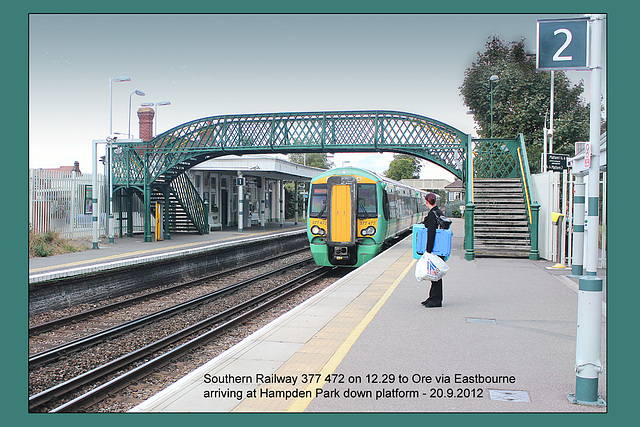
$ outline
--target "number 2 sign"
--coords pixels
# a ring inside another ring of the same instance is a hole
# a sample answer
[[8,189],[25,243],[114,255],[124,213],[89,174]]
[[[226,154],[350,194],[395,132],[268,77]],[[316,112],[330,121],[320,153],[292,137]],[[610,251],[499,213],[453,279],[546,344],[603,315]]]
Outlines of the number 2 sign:
[[579,18],[575,19],[549,20],[537,20],[537,70],[551,70],[570,69],[585,70],[589,68],[588,56],[589,48],[589,18]]

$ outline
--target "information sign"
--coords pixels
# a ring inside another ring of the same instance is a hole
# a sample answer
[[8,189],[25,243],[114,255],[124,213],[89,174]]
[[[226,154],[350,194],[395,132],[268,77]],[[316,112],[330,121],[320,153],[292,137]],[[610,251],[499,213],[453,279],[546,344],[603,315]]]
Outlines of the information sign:
[[564,154],[547,153],[547,169],[551,171],[561,171],[568,168],[567,163],[569,155]]
[[589,68],[588,54],[589,50],[589,18],[577,18],[577,19],[543,20],[537,20],[537,70],[554,70],[571,69],[584,70]]

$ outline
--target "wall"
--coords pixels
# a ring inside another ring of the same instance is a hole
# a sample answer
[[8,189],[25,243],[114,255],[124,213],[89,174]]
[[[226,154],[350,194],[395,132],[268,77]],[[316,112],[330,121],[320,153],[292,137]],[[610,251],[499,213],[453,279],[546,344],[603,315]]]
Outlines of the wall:
[[551,217],[551,212],[558,212],[559,204],[559,173],[547,172],[532,175],[534,199],[540,204],[539,221],[539,247],[540,257],[552,261],[554,245],[554,228]]

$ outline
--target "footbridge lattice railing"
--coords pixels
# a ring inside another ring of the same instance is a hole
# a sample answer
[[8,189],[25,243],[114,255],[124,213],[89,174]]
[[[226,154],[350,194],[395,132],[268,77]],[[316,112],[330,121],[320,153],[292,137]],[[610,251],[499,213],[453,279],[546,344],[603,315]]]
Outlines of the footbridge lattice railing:
[[321,112],[230,115],[208,117],[189,122],[168,131],[145,143],[131,143],[119,144],[114,155],[114,184],[123,186],[142,185],[148,183],[166,184],[191,167],[207,159],[228,154],[239,154],[310,152],[395,152],[411,154],[428,160],[441,166],[461,179],[465,176],[465,164],[469,137],[457,129],[432,119],[415,114],[390,111],[356,111],[352,112]]

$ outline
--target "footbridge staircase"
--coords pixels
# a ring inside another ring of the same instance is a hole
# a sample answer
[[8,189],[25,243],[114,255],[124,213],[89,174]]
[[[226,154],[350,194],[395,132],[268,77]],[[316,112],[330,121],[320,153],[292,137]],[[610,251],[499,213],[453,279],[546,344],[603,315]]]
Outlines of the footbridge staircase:
[[516,140],[496,139],[474,140],[472,181],[466,186],[472,190],[468,199],[467,209],[471,209],[471,215],[466,215],[467,229],[473,237],[473,242],[468,242],[467,255],[470,251],[477,257],[527,257],[531,259],[539,259],[537,231],[539,205],[532,200],[531,181],[523,138],[521,134]]

